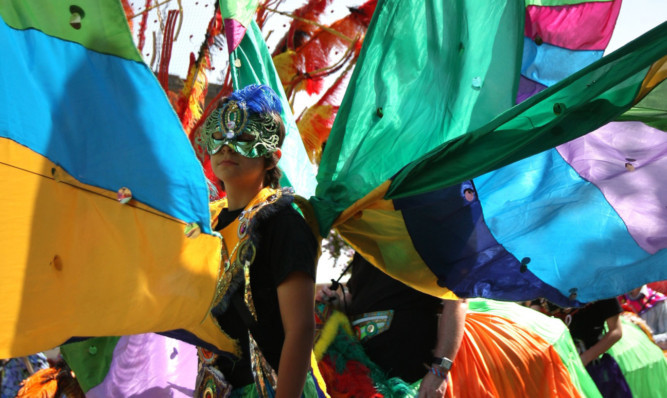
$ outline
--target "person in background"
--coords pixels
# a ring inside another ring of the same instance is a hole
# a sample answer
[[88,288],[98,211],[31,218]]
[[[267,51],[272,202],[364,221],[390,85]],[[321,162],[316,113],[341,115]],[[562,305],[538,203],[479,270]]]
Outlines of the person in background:
[[623,309],[637,314],[644,320],[651,330],[653,334],[653,339],[658,346],[664,350],[667,350],[667,296],[650,288],[649,286],[643,285],[619,297],[619,300]]
[[620,317],[622,309],[617,300],[613,298],[592,302],[580,308],[560,308],[542,299],[533,301],[531,307],[552,316],[560,318],[568,327],[574,343],[578,350],[581,360],[603,397],[632,397],[631,390],[616,361],[607,352],[613,345],[621,339],[623,332]]
[[455,359],[463,337],[467,304],[466,300],[442,300],[417,291],[386,275],[356,253],[351,264],[351,276],[346,286],[333,291],[329,286],[322,286],[318,289],[317,300],[330,302],[348,315],[354,330],[369,358],[391,377],[398,377],[410,384],[422,378],[418,397],[443,397],[447,388],[447,375]]
[[39,370],[48,368],[49,366],[46,356],[41,352],[36,354],[24,357],[12,358],[8,360],[3,364],[3,368],[1,382],[1,389],[0,398],[15,398],[21,386],[21,382]]

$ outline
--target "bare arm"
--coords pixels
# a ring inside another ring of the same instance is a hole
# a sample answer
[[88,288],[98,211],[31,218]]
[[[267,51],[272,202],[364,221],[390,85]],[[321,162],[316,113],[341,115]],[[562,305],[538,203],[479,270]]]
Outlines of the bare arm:
[[280,312],[285,334],[285,338],[281,354],[278,372],[278,384],[276,394],[276,398],[297,398],[301,396],[306,378],[310,365],[310,356],[313,345],[315,325],[314,316],[314,284],[312,278],[303,272],[293,272],[278,286],[277,290]]
[[651,328],[653,332],[653,338],[657,345],[665,351],[667,348],[667,301],[663,301],[647,312],[648,318],[646,318],[647,323]]
[[619,313],[606,319],[606,321],[609,331],[595,344],[585,351],[580,355],[582,362],[585,366],[611,348],[615,343],[621,339],[622,335],[622,327]]
[[[438,326],[438,334],[436,346],[434,350],[434,356],[439,357],[446,357],[454,361],[460,347],[464,332],[467,302],[464,298],[459,300],[443,300],[443,309]],[[448,371],[442,369],[444,378],[437,376],[429,371],[423,379],[420,388],[418,397],[421,398],[443,397],[446,391],[447,383],[447,375]]]

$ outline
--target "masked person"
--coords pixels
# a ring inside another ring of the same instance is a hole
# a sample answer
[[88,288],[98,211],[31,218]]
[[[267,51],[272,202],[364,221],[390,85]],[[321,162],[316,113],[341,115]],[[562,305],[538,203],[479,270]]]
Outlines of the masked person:
[[219,282],[212,313],[223,331],[235,341],[237,350],[229,355],[217,355],[200,347],[200,365],[195,396],[226,396],[230,390],[232,396],[265,396],[288,397],[317,396],[322,392],[310,369],[314,330],[314,289],[317,243],[305,220],[292,206],[293,198],[291,191],[279,187],[280,172],[277,167],[286,130],[280,116],[281,104],[276,94],[268,86],[250,85],[224,99],[203,124],[200,141],[210,156],[212,169],[226,193],[225,198],[211,204],[212,227],[223,236],[223,274]]

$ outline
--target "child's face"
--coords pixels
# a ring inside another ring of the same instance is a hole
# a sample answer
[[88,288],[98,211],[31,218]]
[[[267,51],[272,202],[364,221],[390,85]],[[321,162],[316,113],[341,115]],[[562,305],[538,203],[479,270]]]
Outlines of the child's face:
[[225,186],[232,185],[239,187],[247,186],[253,189],[256,187],[257,180],[262,183],[266,172],[265,161],[263,157],[251,158],[243,156],[233,150],[225,144],[220,150],[211,156],[211,166],[215,176],[224,182]]

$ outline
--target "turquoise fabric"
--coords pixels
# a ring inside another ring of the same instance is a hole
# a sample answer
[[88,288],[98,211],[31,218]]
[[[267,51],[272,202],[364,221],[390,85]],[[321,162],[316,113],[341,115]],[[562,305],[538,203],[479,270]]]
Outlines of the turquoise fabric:
[[[578,301],[586,302],[605,297],[610,297],[646,282],[644,272],[628,272],[628,266],[641,266],[652,273],[656,280],[667,278],[667,267],[660,266],[667,261],[667,249],[652,255],[642,249],[628,232],[625,223],[596,186],[579,176],[561,156],[556,149],[551,149],[474,179],[486,222],[497,241],[507,250],[518,258],[530,258],[528,268],[540,279],[568,296],[571,289],[576,289]],[[609,240],[600,240],[601,235],[613,240],[612,246]],[[605,277],[600,279],[602,269]]]
[[603,55],[603,51],[593,51],[571,50],[544,43],[538,46],[534,41],[528,38],[524,38],[524,47],[521,74],[530,79],[546,86],[550,86],[571,75],[600,59]]
[[[7,137],[56,163],[80,182],[115,192],[122,187],[129,187],[135,200],[185,222],[197,222],[204,233],[211,233],[207,185],[202,167],[164,91],[149,68],[142,63],[93,51],[79,44],[53,37],[34,29],[15,30],[0,19],[0,42],[3,46],[0,67],[0,137]],[[128,29],[125,20],[121,18],[122,28]],[[132,42],[129,34],[123,38]]]

